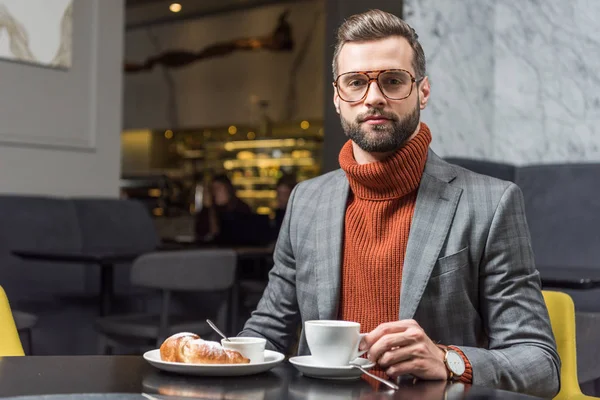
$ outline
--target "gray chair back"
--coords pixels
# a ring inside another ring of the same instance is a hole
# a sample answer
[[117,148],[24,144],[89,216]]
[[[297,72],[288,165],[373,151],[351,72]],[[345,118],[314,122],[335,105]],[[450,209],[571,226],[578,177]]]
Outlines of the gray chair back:
[[20,300],[34,298],[44,298],[45,296],[82,290],[85,282],[84,271],[80,266],[55,263],[51,265],[23,261],[17,257],[12,255],[10,251],[21,249],[45,251],[71,251],[76,252],[81,249],[81,239],[75,210],[72,203],[64,199],[58,198],[38,196],[0,195],[0,281],[15,306],[19,306]]
[[203,249],[201,250],[171,251],[155,252],[143,255],[136,259],[132,266],[131,275],[131,282],[135,285],[150,288],[174,291],[218,291],[230,289],[234,284],[237,261],[237,254],[232,249]]
[[81,242],[75,210],[72,203],[61,198],[9,195],[1,195],[0,200],[0,242],[10,248],[21,248],[51,251],[63,250],[68,251],[78,251],[81,246]]
[[217,323],[222,327],[229,327],[228,310],[231,306],[234,284],[237,265],[237,255],[232,249],[205,249],[201,250],[155,252],[143,255],[134,261],[131,271],[131,283],[137,286],[161,290],[162,294],[159,328],[159,334],[157,338],[157,347],[167,336],[172,297],[172,292],[209,292],[228,291],[228,297],[218,304],[210,304],[215,307]]
[[517,169],[514,165],[482,160],[454,157],[446,157],[445,161],[462,167],[477,173],[508,181],[514,182],[516,178],[516,173]]
[[526,213],[532,239],[532,244],[538,268],[542,269],[545,265],[560,266],[575,266],[600,268],[600,164],[564,164],[560,165],[543,165],[523,167],[519,168],[516,182],[523,192]]
[[80,227],[83,251],[107,251],[148,252],[153,250],[159,245],[159,239],[150,214],[144,205],[138,201],[132,200],[96,198],[75,198],[73,201]]

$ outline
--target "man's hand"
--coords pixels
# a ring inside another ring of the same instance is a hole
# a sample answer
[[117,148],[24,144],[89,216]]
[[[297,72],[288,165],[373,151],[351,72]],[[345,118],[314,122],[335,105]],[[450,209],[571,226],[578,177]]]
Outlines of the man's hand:
[[382,324],[365,336],[360,345],[361,350],[368,349],[368,358],[379,365],[385,371],[387,375],[394,378],[407,373],[422,379],[433,380],[447,380],[447,371],[443,361],[445,352],[435,344],[425,333],[415,320],[402,320]]

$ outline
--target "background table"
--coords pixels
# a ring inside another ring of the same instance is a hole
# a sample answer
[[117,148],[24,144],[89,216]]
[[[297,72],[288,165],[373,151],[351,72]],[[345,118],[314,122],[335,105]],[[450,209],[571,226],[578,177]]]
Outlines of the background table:
[[100,271],[99,316],[105,316],[110,314],[111,303],[114,291],[114,269],[115,265],[123,263],[131,263],[142,254],[138,253],[111,251],[99,252],[66,252],[34,250],[12,250],[13,254],[23,259],[28,260],[51,262],[72,263],[90,265],[99,265]]
[[586,290],[600,288],[600,268],[569,267],[540,266],[538,269],[540,273],[543,288],[575,289]]

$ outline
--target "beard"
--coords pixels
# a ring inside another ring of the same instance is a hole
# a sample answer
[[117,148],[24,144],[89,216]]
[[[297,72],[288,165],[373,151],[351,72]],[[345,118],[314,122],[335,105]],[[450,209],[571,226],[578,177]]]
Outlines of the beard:
[[[370,153],[382,153],[395,152],[404,146],[417,128],[420,120],[420,109],[418,101],[416,107],[408,114],[399,119],[396,114],[385,112],[381,109],[373,108],[368,112],[358,115],[353,122],[347,121],[340,113],[341,124],[346,135],[350,139],[355,143],[363,150]],[[389,120],[388,124],[372,125],[372,132],[367,131],[361,127],[360,123],[370,116],[381,116]]]

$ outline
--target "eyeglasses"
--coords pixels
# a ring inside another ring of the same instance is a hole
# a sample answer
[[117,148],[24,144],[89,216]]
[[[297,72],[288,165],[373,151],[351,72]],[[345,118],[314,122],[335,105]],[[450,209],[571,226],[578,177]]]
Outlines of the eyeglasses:
[[[379,88],[385,97],[391,100],[401,100],[409,97],[412,92],[413,83],[419,83],[424,77],[417,79],[409,72],[402,69],[389,69],[387,70],[377,70],[371,71],[349,72],[345,73],[338,76],[334,83],[340,98],[346,102],[357,102],[365,99],[371,82],[376,81]],[[369,74],[378,74],[372,79]]]

